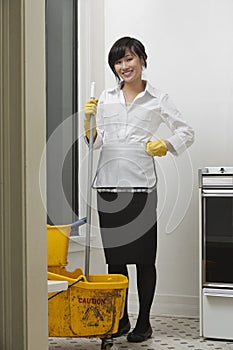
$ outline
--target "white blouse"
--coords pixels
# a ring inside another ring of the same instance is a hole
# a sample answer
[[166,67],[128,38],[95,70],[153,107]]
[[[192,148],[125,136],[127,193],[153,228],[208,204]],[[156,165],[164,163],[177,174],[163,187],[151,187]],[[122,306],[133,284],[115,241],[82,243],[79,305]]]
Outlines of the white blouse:
[[[156,186],[156,175],[154,159],[146,153],[145,148],[148,141],[156,139],[156,132],[161,124],[165,123],[171,131],[173,135],[166,139],[172,146],[174,150],[173,154],[178,155],[185,151],[194,142],[194,130],[181,118],[181,114],[177,109],[168,95],[154,88],[147,82],[145,90],[137,95],[133,102],[130,106],[126,106],[122,90],[120,85],[114,88],[103,91],[99,99],[97,110],[96,121],[97,135],[94,145],[95,150],[102,147],[96,176],[93,187],[102,188],[151,188]],[[124,154],[124,160],[122,160],[122,154]]]

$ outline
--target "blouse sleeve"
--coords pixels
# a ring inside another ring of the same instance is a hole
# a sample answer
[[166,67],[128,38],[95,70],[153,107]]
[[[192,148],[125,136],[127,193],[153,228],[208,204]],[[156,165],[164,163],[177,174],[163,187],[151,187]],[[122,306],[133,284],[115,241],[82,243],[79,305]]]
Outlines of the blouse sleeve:
[[175,151],[174,154],[178,155],[185,151],[189,146],[191,146],[194,141],[194,131],[191,126],[188,125],[185,121],[181,119],[181,114],[171,100],[168,94],[163,94],[160,101],[161,107],[161,117],[166,125],[167,125],[174,135],[166,139],[173,147]]

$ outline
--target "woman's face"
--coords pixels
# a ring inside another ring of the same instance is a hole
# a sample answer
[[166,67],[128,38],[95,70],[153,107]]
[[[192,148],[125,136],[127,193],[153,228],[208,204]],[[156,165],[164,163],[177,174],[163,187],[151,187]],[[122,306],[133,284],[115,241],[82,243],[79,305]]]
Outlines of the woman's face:
[[125,56],[118,60],[116,62],[114,66],[116,72],[121,79],[126,83],[131,83],[136,81],[141,80],[143,61],[143,60],[139,58],[136,54],[128,49],[126,49],[125,54]]

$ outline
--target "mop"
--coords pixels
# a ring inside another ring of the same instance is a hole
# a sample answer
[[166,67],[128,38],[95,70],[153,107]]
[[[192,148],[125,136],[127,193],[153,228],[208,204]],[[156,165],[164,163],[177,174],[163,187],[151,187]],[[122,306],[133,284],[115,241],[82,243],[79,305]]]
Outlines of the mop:
[[[87,200],[86,215],[87,219],[86,224],[86,238],[85,245],[86,243],[85,250],[85,275],[87,279],[88,280],[89,280],[89,276],[90,256],[90,247],[91,225],[91,214],[92,192],[92,184],[93,162],[93,154],[94,132],[94,120],[95,116],[94,115],[90,115],[90,133],[89,144],[88,165],[87,190]],[[91,82],[91,99],[95,100],[95,91],[94,93],[95,87],[95,82]]]

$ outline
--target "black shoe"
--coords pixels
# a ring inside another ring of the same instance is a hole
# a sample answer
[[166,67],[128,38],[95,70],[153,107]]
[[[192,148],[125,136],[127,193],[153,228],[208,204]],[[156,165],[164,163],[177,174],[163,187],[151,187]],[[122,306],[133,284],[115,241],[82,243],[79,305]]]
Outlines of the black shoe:
[[128,333],[131,327],[129,320],[123,327],[118,326],[120,327],[119,328],[117,332],[112,335],[115,338],[119,337]]
[[134,330],[128,334],[127,339],[130,343],[131,342],[137,343],[142,342],[150,338],[152,334],[152,329],[150,325],[146,332],[142,333],[136,333]]

